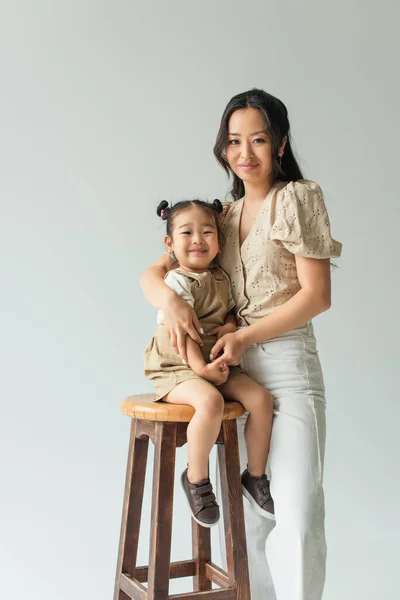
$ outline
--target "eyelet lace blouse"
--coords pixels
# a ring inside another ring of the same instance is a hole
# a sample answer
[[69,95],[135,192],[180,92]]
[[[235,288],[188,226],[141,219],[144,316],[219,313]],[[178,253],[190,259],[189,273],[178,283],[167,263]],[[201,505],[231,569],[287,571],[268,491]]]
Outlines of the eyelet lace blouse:
[[296,294],[300,289],[295,260],[295,255],[320,259],[340,257],[342,245],[331,237],[329,220],[321,189],[315,182],[303,180],[293,182],[279,182],[270,191],[248,235],[240,246],[239,239],[239,228],[244,198],[232,203],[224,203],[224,210],[220,217],[221,230],[225,241],[218,258],[218,263],[230,277],[239,325],[251,324],[272,312]]

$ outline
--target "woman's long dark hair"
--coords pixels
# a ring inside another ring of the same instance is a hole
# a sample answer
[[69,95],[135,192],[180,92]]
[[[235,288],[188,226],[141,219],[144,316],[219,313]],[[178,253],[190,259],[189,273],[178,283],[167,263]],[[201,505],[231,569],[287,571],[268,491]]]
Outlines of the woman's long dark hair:
[[[237,109],[254,108],[259,109],[264,117],[266,131],[271,136],[272,148],[272,173],[273,181],[296,181],[304,178],[291,148],[290,139],[290,126],[286,107],[280,100],[262,90],[254,88],[254,89],[235,95],[230,101],[224,111],[214,147],[214,155],[219,163],[233,180],[231,195],[234,201],[244,196],[244,183],[230,168],[226,155],[226,148],[228,141],[228,127],[230,118]],[[279,161],[278,152],[285,136],[288,137],[281,163]]]

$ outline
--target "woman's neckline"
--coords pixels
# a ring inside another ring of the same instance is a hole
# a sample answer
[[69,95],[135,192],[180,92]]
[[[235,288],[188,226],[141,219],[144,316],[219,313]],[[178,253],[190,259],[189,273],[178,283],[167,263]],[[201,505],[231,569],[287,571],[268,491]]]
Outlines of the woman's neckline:
[[246,241],[250,236],[255,227],[260,216],[264,210],[266,204],[277,185],[275,182],[270,189],[261,205],[259,210],[246,236],[241,242],[240,237],[240,231],[244,209],[245,195],[238,201],[240,203],[238,225],[238,230],[237,230],[239,250],[241,250],[243,246]]

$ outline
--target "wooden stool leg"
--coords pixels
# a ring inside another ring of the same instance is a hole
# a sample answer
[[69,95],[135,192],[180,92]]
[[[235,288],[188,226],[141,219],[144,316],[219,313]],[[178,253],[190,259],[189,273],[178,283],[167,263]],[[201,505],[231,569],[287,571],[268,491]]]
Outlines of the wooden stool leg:
[[175,463],[177,428],[177,423],[164,423],[158,422],[155,427],[155,442],[154,465],[151,517],[150,550],[148,580],[148,589],[147,600],[167,600],[169,593],[169,581],[173,501]]
[[210,529],[201,526],[192,518],[192,553],[196,568],[196,573],[193,578],[193,591],[206,591],[212,589],[212,583],[206,576],[206,563],[211,561],[211,552]]
[[242,493],[240,477],[240,467],[236,420],[230,420],[222,422],[223,444],[218,444],[218,453],[221,481],[221,491],[223,508],[227,559],[228,581],[230,586],[237,585],[237,600],[250,600],[246,542]]
[[121,590],[119,583],[121,572],[134,576],[136,564],[139,534],[143,494],[146,468],[148,445],[148,438],[140,439],[136,438],[137,421],[132,418],[128,458],[124,499],[117,567],[114,596],[114,600],[128,600],[130,597]]

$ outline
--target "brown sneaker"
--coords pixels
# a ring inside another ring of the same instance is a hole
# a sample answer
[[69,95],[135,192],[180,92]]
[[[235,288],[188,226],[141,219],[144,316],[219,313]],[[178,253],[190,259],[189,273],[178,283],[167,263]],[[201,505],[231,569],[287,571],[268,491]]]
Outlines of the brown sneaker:
[[201,525],[208,528],[213,526],[218,522],[220,515],[219,508],[209,478],[197,484],[193,484],[188,481],[187,474],[187,469],[181,474],[181,483],[186,495],[193,519]]
[[254,477],[250,475],[247,469],[241,474],[242,489],[242,493],[248,500],[257,513],[266,518],[271,520],[275,520],[274,509],[274,503],[270,493],[270,485],[266,475],[265,474],[261,477]]

